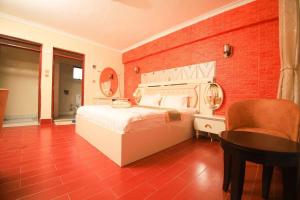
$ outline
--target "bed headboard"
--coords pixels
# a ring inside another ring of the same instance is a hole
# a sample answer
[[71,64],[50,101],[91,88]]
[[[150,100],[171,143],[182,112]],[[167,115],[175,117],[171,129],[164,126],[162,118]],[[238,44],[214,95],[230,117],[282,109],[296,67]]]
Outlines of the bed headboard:
[[179,84],[177,85],[166,85],[147,87],[143,87],[142,92],[141,90],[142,95],[149,95],[160,94],[161,96],[172,95],[185,95],[189,97],[189,107],[194,107],[195,109],[198,103],[198,97],[199,85],[195,84]]
[[181,83],[198,82],[204,82],[213,81],[213,80],[215,76],[216,63],[215,61],[211,61],[209,62],[201,63],[184,66],[169,69],[151,72],[141,74],[141,84],[162,84],[164,83],[169,84],[181,82]]
[[159,94],[162,96],[167,95],[186,95],[189,97],[188,106],[196,109],[198,113],[206,114],[208,115],[212,114],[212,110],[208,109],[208,108],[205,104],[204,99],[202,96],[202,94],[209,82],[201,83],[197,82],[199,83],[182,83],[166,85],[157,85],[153,86],[139,85],[138,89],[140,94],[140,96],[142,96],[146,94],[150,95]]
[[189,107],[196,108],[197,112],[204,114],[212,114],[212,110],[208,109],[205,105],[203,96],[202,94],[207,84],[214,81],[215,71],[215,61],[205,63],[197,64],[182,67],[159,71],[142,74],[142,83],[137,87],[141,96],[147,94],[151,95],[155,94],[166,95],[187,95],[189,98]]

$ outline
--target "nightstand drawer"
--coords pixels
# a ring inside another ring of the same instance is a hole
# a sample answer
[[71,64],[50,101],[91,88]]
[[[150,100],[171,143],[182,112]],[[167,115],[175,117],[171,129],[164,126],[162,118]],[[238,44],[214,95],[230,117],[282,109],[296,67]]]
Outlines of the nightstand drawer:
[[203,131],[211,133],[219,134],[223,131],[225,130],[225,125],[224,121],[220,120],[211,119],[199,118],[195,118],[194,123],[194,127],[196,130]]

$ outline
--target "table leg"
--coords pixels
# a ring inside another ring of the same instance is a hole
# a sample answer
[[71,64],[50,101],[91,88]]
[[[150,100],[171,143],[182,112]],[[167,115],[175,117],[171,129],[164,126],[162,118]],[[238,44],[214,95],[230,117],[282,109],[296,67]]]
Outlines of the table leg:
[[210,139],[210,142],[213,142],[212,133],[208,132],[208,135]]
[[283,199],[288,200],[294,200],[296,199],[297,191],[297,179],[298,177],[297,173],[298,169],[295,167],[282,167],[282,172],[283,190]]
[[275,167],[271,166],[263,165],[262,183],[262,195],[264,199],[268,199],[269,193],[269,191],[271,183],[273,171],[273,169]]
[[198,139],[200,134],[198,130],[196,130],[196,139]]
[[296,190],[297,194],[297,200],[300,200],[300,190],[299,192],[300,184],[300,158],[298,158],[297,174],[297,184],[296,188],[298,188],[297,192]]
[[230,185],[231,169],[231,164],[232,160],[231,159],[231,155],[227,152],[224,150],[224,170],[223,185],[223,189],[224,191],[228,191],[229,185]]
[[244,181],[245,171],[245,161],[242,157],[238,152],[234,152],[232,155],[232,163],[231,182],[231,200],[240,200],[242,196],[243,190]]

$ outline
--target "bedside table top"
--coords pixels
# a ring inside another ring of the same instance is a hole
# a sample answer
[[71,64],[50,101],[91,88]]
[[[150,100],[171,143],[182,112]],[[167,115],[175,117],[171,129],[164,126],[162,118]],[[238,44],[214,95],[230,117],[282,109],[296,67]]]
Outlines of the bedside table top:
[[219,120],[225,121],[225,116],[219,115],[214,115],[200,114],[194,114],[194,117],[197,118],[202,118],[206,119]]

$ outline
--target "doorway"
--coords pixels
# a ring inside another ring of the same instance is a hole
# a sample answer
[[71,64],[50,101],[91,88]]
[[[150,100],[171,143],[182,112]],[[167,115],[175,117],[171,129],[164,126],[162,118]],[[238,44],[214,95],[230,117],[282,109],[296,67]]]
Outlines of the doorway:
[[41,44],[36,43],[4,35],[0,35],[0,88],[5,88],[9,90],[9,92],[6,110],[4,116],[3,126],[7,127],[35,125],[39,125],[40,107],[40,79],[41,57]]
[[84,92],[83,88],[84,74],[84,55],[79,53],[69,51],[55,48],[53,50],[53,87],[52,94],[52,118],[55,124],[67,124],[75,122],[75,117],[77,109],[83,104],[83,96]]

